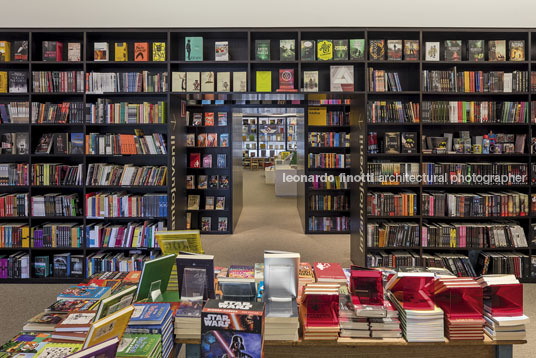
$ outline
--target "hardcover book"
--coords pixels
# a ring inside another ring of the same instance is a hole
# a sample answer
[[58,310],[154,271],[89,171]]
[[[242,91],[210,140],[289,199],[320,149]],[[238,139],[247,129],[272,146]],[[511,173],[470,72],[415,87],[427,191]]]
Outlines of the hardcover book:
[[79,286],[72,286],[63,291],[57,296],[57,300],[87,300],[98,301],[105,298],[109,296],[110,292],[110,288],[106,287]]
[[402,40],[387,40],[387,59],[390,60],[402,60],[402,51],[403,47],[402,46]]
[[271,92],[271,83],[272,81],[271,76],[272,72],[270,71],[256,71],[256,91],[259,92]]
[[315,56],[315,41],[311,40],[302,40],[301,43],[301,60],[304,61],[313,61],[316,59]]
[[333,59],[333,41],[331,40],[318,40],[317,43],[317,60],[322,61],[328,61]]
[[369,40],[369,59],[372,60],[384,60],[385,58],[385,41],[383,40]]
[[203,157],[203,168],[212,168],[212,154],[204,154]]
[[404,60],[409,61],[415,61],[419,60],[419,40],[404,40]]
[[49,62],[59,62],[63,61],[63,43],[58,41],[42,41],[42,60]]
[[172,72],[172,91],[175,92],[186,92],[186,72]]
[[134,61],[140,62],[144,62],[149,61],[149,44],[146,42],[138,42],[134,43]]
[[460,40],[446,40],[444,44],[444,57],[445,61],[461,61],[462,59],[462,41]]
[[349,48],[350,60],[364,60],[365,48],[365,39],[350,39],[349,42]]
[[81,43],[77,42],[68,42],[67,47],[68,45],[68,52],[67,57],[69,62],[77,62],[81,61]]
[[11,43],[8,41],[0,41],[0,62],[10,62],[11,60]]
[[203,61],[203,37],[185,37],[185,61]]
[[342,284],[346,284],[347,280],[346,276],[343,270],[341,265],[339,263],[335,263],[315,262],[313,265],[315,275],[317,282],[336,282]]
[[400,133],[398,132],[386,132],[385,135],[385,153],[396,154],[396,153],[400,153]]
[[506,40],[491,40],[489,41],[488,42],[488,61],[506,61]]
[[348,40],[334,40],[333,43],[333,50],[334,48],[333,54],[334,52],[333,59],[336,60],[348,60],[348,49],[349,51],[348,44]]
[[214,112],[205,112],[205,126],[214,126]]
[[204,232],[208,232],[212,231],[211,224],[211,217],[202,217],[201,220],[201,231]]
[[116,42],[114,45],[115,49],[114,54],[114,60],[117,62],[121,62],[128,61],[128,44],[125,42]]
[[229,134],[227,133],[223,133],[221,134],[220,135],[220,147],[228,147],[229,145]]
[[157,334],[135,334],[129,333],[125,334],[117,350],[116,357],[162,357],[161,335]]
[[201,345],[201,357],[220,357],[225,356],[259,358],[263,358],[264,332],[264,303],[258,302],[249,302],[227,301],[209,299],[202,311],[201,323],[202,341],[215,343]]
[[99,305],[95,318],[95,322],[122,309],[130,305],[133,301],[137,290],[137,286],[131,286],[107,298],[102,300]]
[[218,112],[218,126],[227,126],[227,112]]
[[294,69],[280,69],[279,72],[279,87],[278,92],[294,92],[298,91],[294,88]]
[[39,358],[62,357],[66,357],[73,353],[77,352],[82,348],[82,344],[70,343],[47,343],[43,348],[34,355],[34,358]]
[[84,134],[82,133],[71,133],[71,154],[84,154]]
[[483,61],[485,60],[484,49],[484,40],[469,40],[468,43],[468,60],[471,61],[478,62]]
[[205,199],[205,210],[214,210],[214,196],[206,196]]
[[219,188],[222,189],[228,189],[229,187],[229,179],[227,175],[221,175],[219,178]]
[[418,138],[416,132],[402,132],[401,135],[401,147],[402,153],[417,153],[417,142]]
[[79,278],[83,278],[84,276],[83,264],[85,260],[85,256],[83,255],[71,255],[70,258],[70,277]]
[[428,61],[439,61],[440,59],[440,43],[438,42],[426,42],[425,45],[425,60]]
[[94,45],[94,61],[108,61],[109,59],[109,44],[106,42],[95,42]]
[[303,73],[304,87],[304,91],[307,92],[318,92],[319,85],[318,76],[318,71],[304,71]]
[[6,353],[6,357],[10,357],[10,355],[17,357],[20,353],[20,357],[31,357],[36,353],[51,340],[51,334],[43,332],[21,332],[7,342],[0,346],[0,353]]
[[525,59],[525,41],[523,40],[510,40],[509,43],[509,54],[510,52],[509,60],[512,61],[524,61]]
[[215,210],[225,210],[225,197],[223,196],[218,196],[216,200],[216,203]]
[[218,231],[221,232],[227,232],[228,230],[228,218],[226,217],[218,217]]
[[28,72],[22,71],[9,71],[9,93],[28,93]]
[[69,133],[58,133],[55,135],[54,148],[54,154],[68,154],[69,149],[68,146],[68,139]]
[[201,167],[200,162],[201,158],[200,157],[200,153],[190,153],[190,168],[199,168]]
[[255,59],[258,61],[268,61],[271,59],[270,48],[270,40],[255,40]]
[[[28,41],[14,41],[13,45],[14,59],[16,61],[28,61]],[[0,44],[0,62],[2,62],[1,59],[1,41]]]
[[155,61],[166,61],[166,43],[164,42],[153,42],[152,45],[152,60]]
[[207,134],[205,133],[199,133],[197,139],[197,147],[206,147],[207,145]]
[[201,90],[200,73],[201,72],[187,72],[186,75],[186,81],[187,79],[186,88],[187,92],[198,92]]
[[218,61],[229,61],[229,46],[228,41],[216,41],[215,44],[215,60]]
[[92,323],[85,341],[83,347],[85,349],[115,337],[121,339],[132,315],[134,311],[134,307],[130,305],[104,318]]
[[350,92],[354,91],[354,66],[330,66],[330,91],[335,92]]
[[217,137],[218,139],[218,134],[216,133],[208,133],[207,136],[207,147],[216,147],[218,146]]
[[114,337],[101,343],[97,344],[93,346],[79,351],[73,354],[69,355],[69,358],[115,358],[118,349],[119,343],[119,338]]
[[208,187],[208,179],[207,175],[200,175],[198,179],[198,189],[207,189]]
[[226,168],[226,154],[218,154],[217,157],[217,167],[220,168]]
[[293,61],[296,59],[295,54],[295,40],[291,39],[292,40],[280,40],[280,61]]
[[231,85],[230,72],[218,72],[217,75],[217,92],[230,92],[231,88]]
[[214,84],[215,80],[214,76],[214,72],[201,72],[201,92],[214,92]]
[[233,92],[247,92],[247,72],[233,72]]
[[[194,253],[180,252],[177,256],[176,260],[177,274],[179,290],[181,294],[180,298],[189,298],[188,301],[198,300],[200,299],[205,300],[215,297],[214,284],[214,256]],[[212,207],[214,204],[214,197],[212,197]],[[207,202],[209,200],[207,196]]]
[[187,175],[186,178],[186,190],[195,189],[195,175]]

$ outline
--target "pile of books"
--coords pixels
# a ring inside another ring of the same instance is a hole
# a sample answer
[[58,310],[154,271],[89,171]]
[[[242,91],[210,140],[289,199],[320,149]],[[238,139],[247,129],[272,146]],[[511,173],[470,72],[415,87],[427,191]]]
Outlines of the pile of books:
[[175,327],[174,332],[177,339],[199,339],[201,336],[201,313],[203,305],[203,301],[199,301],[182,299],[179,307],[177,310],[175,317]]
[[339,319],[340,335],[341,337],[356,338],[366,338],[370,337],[370,326],[367,317],[358,317],[355,311],[350,294],[339,294]]
[[303,336],[304,340],[337,340],[339,335],[340,328],[339,327],[339,289],[340,285],[336,283],[312,283],[305,286],[302,304],[299,309],[302,322]]
[[522,340],[526,339],[526,326],[529,322],[529,318],[523,313],[523,285],[516,279],[514,275],[485,275],[480,277],[477,281],[483,288],[484,315],[485,323],[484,331],[492,340]]
[[117,351],[116,357],[139,357],[158,358],[167,357],[162,354],[162,345],[161,336],[158,334],[138,334],[126,333],[123,337],[120,345]]
[[174,347],[173,326],[173,314],[170,303],[142,303],[134,305],[135,310],[131,317],[125,333],[136,334],[149,334],[157,336],[160,340],[161,348],[160,354],[167,358]]

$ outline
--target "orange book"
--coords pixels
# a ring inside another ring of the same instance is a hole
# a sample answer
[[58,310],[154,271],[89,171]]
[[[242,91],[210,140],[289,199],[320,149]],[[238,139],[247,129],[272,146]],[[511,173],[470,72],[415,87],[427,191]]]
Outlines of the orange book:
[[135,61],[148,61],[149,51],[148,43],[146,42],[136,42],[134,45],[134,57]]

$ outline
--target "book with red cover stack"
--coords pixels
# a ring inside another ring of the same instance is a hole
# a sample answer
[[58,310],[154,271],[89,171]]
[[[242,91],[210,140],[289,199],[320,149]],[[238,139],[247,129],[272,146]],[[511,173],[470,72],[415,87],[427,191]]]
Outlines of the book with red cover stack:
[[315,262],[314,265],[314,271],[317,282],[323,282],[338,283],[342,285],[347,283],[346,275],[345,275],[341,265],[339,263],[335,263]]
[[305,286],[302,303],[300,306],[299,311],[303,329],[303,336],[305,340],[337,340],[339,332],[339,289],[340,287],[338,283],[310,283]]

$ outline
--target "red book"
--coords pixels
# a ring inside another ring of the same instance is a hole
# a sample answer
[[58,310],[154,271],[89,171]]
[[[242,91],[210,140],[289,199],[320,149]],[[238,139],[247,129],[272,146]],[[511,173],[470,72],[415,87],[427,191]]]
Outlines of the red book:
[[200,153],[190,153],[190,168],[200,168],[201,166],[201,157]]
[[137,61],[147,61],[149,60],[149,56],[148,43],[146,42],[143,42],[139,43],[135,43],[134,46],[135,51],[134,54],[134,60]]
[[357,297],[360,303],[366,305],[383,305],[384,298],[382,276],[382,272],[377,270],[365,268],[354,265],[351,266],[350,289],[350,294]]
[[330,263],[314,262],[314,270],[317,282],[331,282],[342,283],[346,284],[347,280],[341,265],[337,263]]
[[292,69],[280,69],[279,72],[279,87],[278,92],[297,92],[297,89],[294,88],[294,70]]

